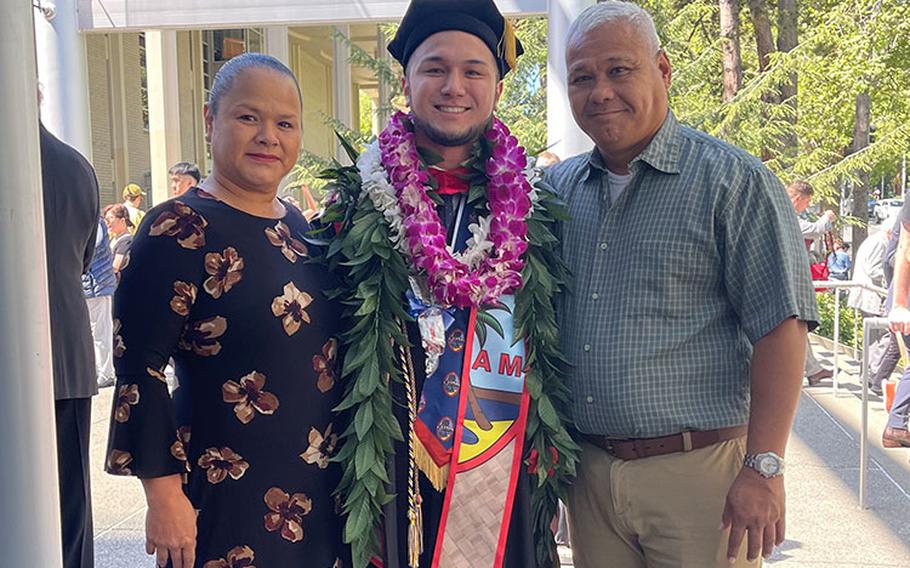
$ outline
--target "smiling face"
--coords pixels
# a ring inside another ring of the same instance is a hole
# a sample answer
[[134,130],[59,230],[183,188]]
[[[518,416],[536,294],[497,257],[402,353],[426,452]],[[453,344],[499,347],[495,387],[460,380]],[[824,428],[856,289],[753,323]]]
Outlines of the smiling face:
[[662,125],[668,110],[668,90],[671,79],[670,63],[663,51],[657,52],[647,39],[626,22],[618,21],[600,26],[588,32],[572,45],[567,52],[568,93],[573,114],[580,128],[592,138],[610,169],[627,170],[628,163],[644,150]]
[[301,106],[296,86],[290,77],[269,68],[248,68],[239,72],[230,89],[219,102],[217,115],[213,115],[207,105],[205,111],[207,137],[211,144],[213,163],[212,172],[220,179],[242,190],[263,193],[275,193],[280,181],[293,167],[298,157],[301,139]]
[[459,31],[445,31],[431,35],[414,52],[409,61],[404,82],[404,91],[414,116],[418,144],[426,146],[458,147],[471,144],[486,130],[502,88],[493,54],[480,38],[468,33]]

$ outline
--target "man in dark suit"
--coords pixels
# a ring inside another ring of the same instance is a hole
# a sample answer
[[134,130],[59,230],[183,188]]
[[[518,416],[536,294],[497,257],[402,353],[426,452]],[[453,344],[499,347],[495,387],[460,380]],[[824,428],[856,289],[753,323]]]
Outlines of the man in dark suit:
[[74,149],[57,139],[41,125],[40,139],[53,365],[59,480],[64,568],[93,568],[93,534],[90,491],[89,444],[91,397],[97,393],[93,348],[89,316],[82,292],[81,275],[88,270],[93,256],[99,215],[99,197],[97,180],[89,162]]

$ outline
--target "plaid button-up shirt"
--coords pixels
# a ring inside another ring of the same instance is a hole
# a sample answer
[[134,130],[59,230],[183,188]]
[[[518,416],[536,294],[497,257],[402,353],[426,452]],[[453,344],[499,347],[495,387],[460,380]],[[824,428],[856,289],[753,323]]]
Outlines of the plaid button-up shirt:
[[753,156],[710,136],[680,125],[670,112],[651,144],[629,165],[633,180],[614,203],[610,203],[607,171],[596,149],[547,169],[546,178],[568,204],[572,220],[563,227],[563,251],[575,281],[561,304],[562,343],[572,364],[572,411],[577,428],[584,433],[633,438],[663,436],[687,430],[709,430],[747,423],[749,415],[750,364],[753,344],[793,315],[814,327],[818,315],[808,264],[795,213],[778,179]]

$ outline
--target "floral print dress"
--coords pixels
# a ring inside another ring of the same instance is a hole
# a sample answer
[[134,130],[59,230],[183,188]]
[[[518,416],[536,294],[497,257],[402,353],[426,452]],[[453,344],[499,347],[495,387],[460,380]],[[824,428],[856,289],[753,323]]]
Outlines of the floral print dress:
[[[183,474],[185,492],[198,512],[196,567],[209,568],[339,568],[351,565],[341,538],[342,525],[334,492],[340,477],[338,465],[330,463],[341,428],[331,410],[341,401],[341,389],[335,381],[340,309],[323,292],[336,286],[325,268],[309,262],[304,236],[309,227],[301,214],[290,206],[283,220],[254,217],[233,208],[196,188],[178,198],[164,203],[150,211],[135,237],[114,302],[116,386],[106,467],[108,473],[146,478]],[[164,372],[170,358],[174,358],[179,387],[170,396]]]

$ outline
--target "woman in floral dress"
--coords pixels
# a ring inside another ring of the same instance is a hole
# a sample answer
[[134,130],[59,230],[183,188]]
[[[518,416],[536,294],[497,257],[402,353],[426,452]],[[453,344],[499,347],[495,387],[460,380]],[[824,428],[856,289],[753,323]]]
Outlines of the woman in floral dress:
[[[329,462],[342,428],[331,412],[341,399],[335,371],[339,309],[323,292],[336,285],[325,268],[309,262],[305,234],[310,228],[300,212],[276,198],[278,184],[294,165],[300,147],[301,115],[299,88],[291,72],[277,60],[255,53],[232,58],[217,74],[206,113],[206,125],[213,156],[213,172],[200,186],[151,210],[136,235],[114,304],[117,381],[106,468],[111,474],[139,476],[148,499],[147,548],[161,566],[219,568],[337,568],[350,565],[334,494],[340,476],[337,466]],[[180,387],[170,397],[163,372],[170,357],[174,358]]]

